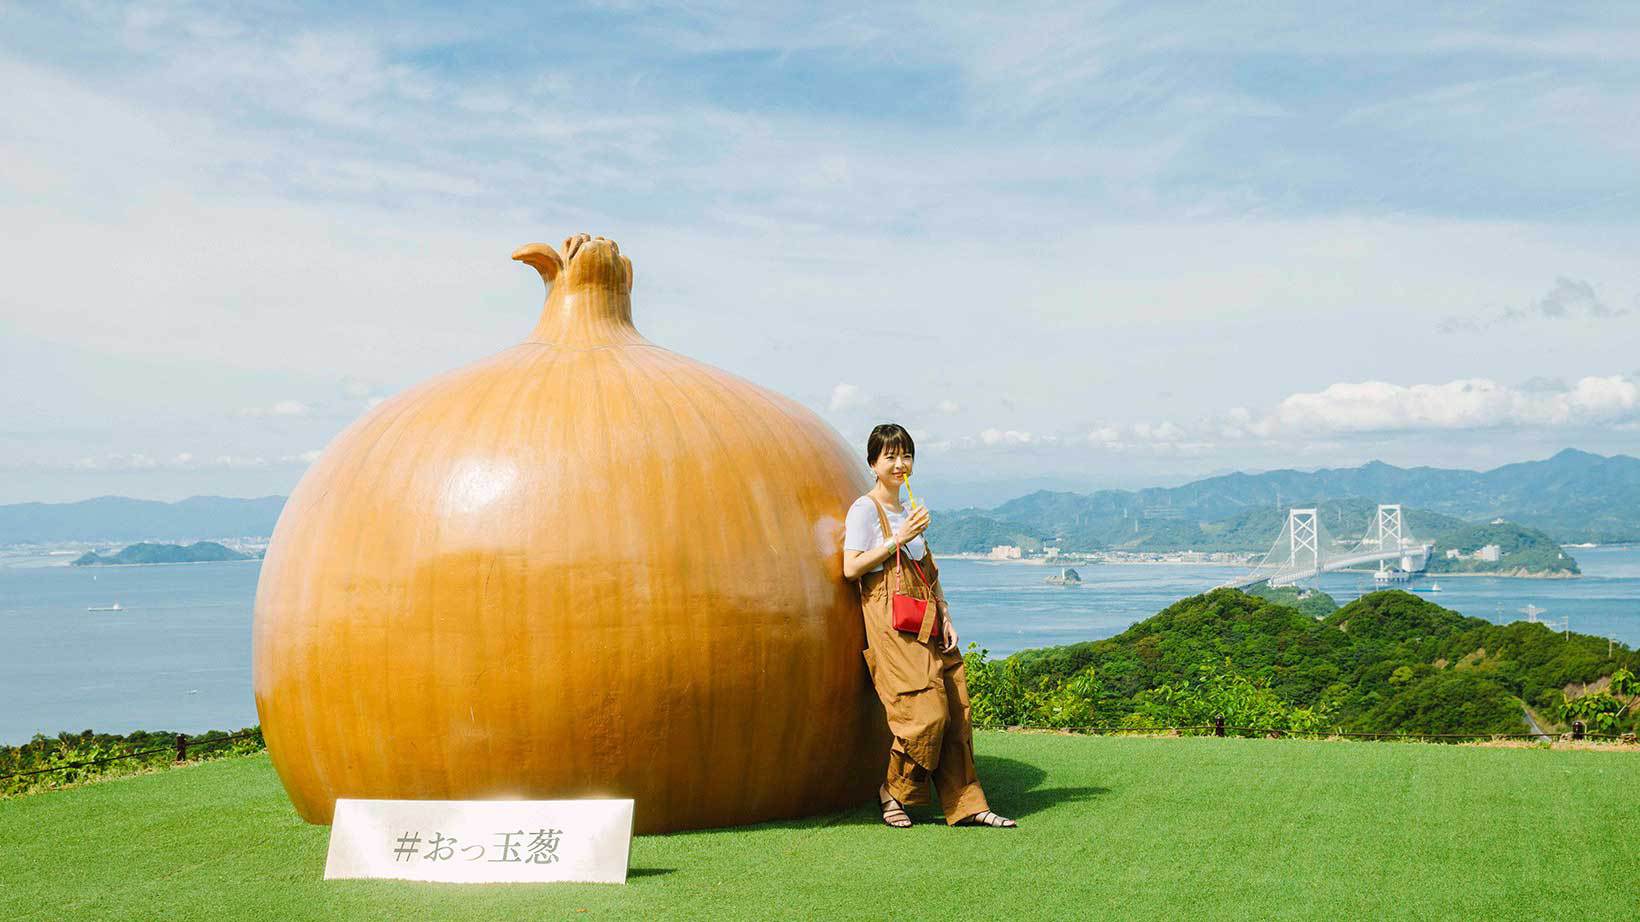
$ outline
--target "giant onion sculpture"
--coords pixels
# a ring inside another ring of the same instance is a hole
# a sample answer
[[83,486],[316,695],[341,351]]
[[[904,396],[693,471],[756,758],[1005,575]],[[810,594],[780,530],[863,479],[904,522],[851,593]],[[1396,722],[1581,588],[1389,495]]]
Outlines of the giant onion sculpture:
[[262,568],[255,605],[253,690],[272,761],[296,809],[308,822],[329,823],[337,798],[633,797],[638,832],[738,824],[836,809],[870,799],[879,780],[890,738],[862,665],[863,633],[855,590],[841,578],[842,515],[867,486],[865,467],[831,427],[792,400],[649,343],[631,323],[632,266],[612,241],[580,235],[561,249],[533,243],[513,255],[538,270],[550,288],[543,315],[526,342],[382,402],[336,438],[305,476],[284,508]]

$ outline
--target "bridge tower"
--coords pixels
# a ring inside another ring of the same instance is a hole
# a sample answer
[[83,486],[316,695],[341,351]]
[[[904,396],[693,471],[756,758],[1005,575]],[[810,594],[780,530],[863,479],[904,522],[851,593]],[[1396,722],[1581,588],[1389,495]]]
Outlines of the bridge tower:
[[1404,535],[1402,511],[1402,504],[1380,504],[1377,508],[1378,512],[1377,519],[1378,545],[1379,549],[1398,549],[1402,547]]
[[1306,550],[1310,553],[1308,563],[1312,565],[1315,572],[1319,573],[1322,565],[1319,550],[1317,508],[1302,509],[1294,508],[1289,511],[1288,529],[1290,538],[1290,547],[1288,569],[1297,569],[1301,558],[1300,552]]

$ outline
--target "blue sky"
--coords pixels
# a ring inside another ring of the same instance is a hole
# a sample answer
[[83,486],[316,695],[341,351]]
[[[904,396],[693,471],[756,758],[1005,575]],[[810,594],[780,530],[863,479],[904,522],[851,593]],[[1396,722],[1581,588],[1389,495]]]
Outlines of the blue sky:
[[0,501],[286,493],[333,435],[384,396],[521,340],[540,309],[539,279],[506,259],[517,244],[587,231],[615,238],[636,263],[635,322],[651,340],[802,400],[854,442],[885,418],[916,431],[927,481],[955,503],[998,500],[1038,485],[1087,488],[1173,482],[1224,470],[1390,463],[1485,467],[1577,446],[1601,452],[1640,451],[1640,131],[1640,14],[1620,5],[1371,5],[1321,14],[1310,4],[842,7],[614,4],[518,11],[443,6],[104,4],[0,6],[0,234],[0,400]]

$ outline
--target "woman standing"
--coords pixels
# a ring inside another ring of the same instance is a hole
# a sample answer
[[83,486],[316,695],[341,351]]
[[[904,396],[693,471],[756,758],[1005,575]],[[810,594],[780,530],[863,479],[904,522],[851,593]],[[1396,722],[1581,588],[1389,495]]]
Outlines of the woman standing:
[[[843,563],[844,578],[858,579],[868,647],[863,653],[895,739],[889,755],[886,783],[878,791],[885,824],[898,828],[912,826],[904,805],[929,803],[928,782],[932,779],[948,824],[1014,827],[1016,822],[991,812],[974,770],[969,701],[963,661],[931,554],[922,536],[931,521],[927,508],[919,505],[908,512],[900,502],[900,489],[913,469],[914,443],[909,433],[896,423],[876,426],[867,439],[867,460],[878,482],[852,505],[846,517]],[[917,632],[901,632],[892,625],[892,597],[897,592],[927,600],[936,611]]]

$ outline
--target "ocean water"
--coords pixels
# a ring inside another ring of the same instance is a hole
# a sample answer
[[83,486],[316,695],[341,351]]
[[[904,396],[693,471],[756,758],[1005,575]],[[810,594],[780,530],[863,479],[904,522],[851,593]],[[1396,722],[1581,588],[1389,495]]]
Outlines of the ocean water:
[[[0,558],[0,743],[21,743],[37,732],[163,730],[187,732],[244,727],[257,722],[250,682],[252,609],[260,563],[256,561],[143,567],[71,568],[56,558]],[[1019,650],[1111,636],[1179,599],[1211,588],[1236,572],[1227,568],[1185,565],[1091,565],[1078,567],[1083,583],[1061,588],[1043,581],[1057,569],[1028,564],[942,559],[942,577],[962,645],[974,641],[999,656]],[[1525,618],[1517,611],[1530,603],[1546,611],[1539,618],[1556,622],[1568,616],[1573,631],[1611,637],[1632,647],[1640,644],[1640,547],[1574,549],[1586,576],[1573,580],[1528,580],[1475,577],[1440,578],[1443,592],[1425,597],[1464,613],[1502,622]],[[1319,586],[1344,603],[1373,588],[1368,575],[1339,573],[1322,576]],[[117,602],[128,612],[87,612],[86,608]]]
[[[1053,586],[1043,581],[1058,568],[991,561],[951,560],[941,562],[942,580],[962,645],[973,639],[998,656],[1029,648],[1110,637],[1183,597],[1203,592],[1246,568],[1162,564],[1142,565],[1095,564],[1076,568],[1083,582],[1074,588]],[[1432,581],[1423,578],[1410,584],[1416,594],[1464,614],[1502,623],[1528,618],[1521,610],[1530,604],[1544,610],[1537,617],[1558,626],[1569,617],[1571,631],[1612,638],[1631,647],[1640,646],[1640,546],[1572,549],[1585,576],[1565,581],[1468,576],[1435,577],[1441,592],[1427,593]],[[1370,573],[1327,573],[1311,583],[1344,604],[1374,589]]]

